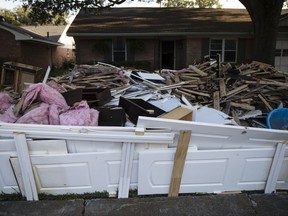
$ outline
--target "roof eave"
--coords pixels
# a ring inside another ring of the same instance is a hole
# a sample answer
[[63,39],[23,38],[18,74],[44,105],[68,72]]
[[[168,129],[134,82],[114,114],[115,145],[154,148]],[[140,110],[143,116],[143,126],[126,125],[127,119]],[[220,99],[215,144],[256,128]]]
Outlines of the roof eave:
[[60,46],[64,44],[57,42],[56,42],[45,40],[38,39],[34,38],[30,35],[26,34],[23,34],[9,28],[4,26],[0,26],[0,28],[1,28],[8,31],[13,34],[14,34],[16,42],[17,41],[32,41],[48,44],[56,46]]
[[202,36],[200,37],[207,36],[244,36],[251,37],[253,36],[253,32],[149,32],[145,33],[69,33],[68,36],[79,37],[111,37],[115,36],[130,37],[134,37],[153,36]]

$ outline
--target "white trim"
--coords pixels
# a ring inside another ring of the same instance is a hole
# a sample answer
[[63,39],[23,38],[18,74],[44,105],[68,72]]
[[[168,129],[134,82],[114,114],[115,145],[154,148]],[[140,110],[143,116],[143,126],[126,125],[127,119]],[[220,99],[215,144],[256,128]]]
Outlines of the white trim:
[[265,194],[275,192],[276,188],[277,180],[279,176],[281,168],[281,166],[283,163],[285,153],[286,149],[286,144],[278,143],[276,148],[271,167],[267,180],[265,188]]
[[29,154],[28,147],[26,140],[26,137],[24,133],[14,133],[14,139],[18,156],[19,160],[19,163],[23,179],[24,187],[27,200],[31,201],[34,200],[38,200],[38,195],[36,187],[36,185],[34,177],[30,158]]
[[[211,52],[211,41],[214,40],[220,40],[222,41],[221,56],[221,60],[222,62],[226,62],[224,58],[225,58],[225,51],[235,51],[235,61],[230,61],[230,63],[235,63],[237,62],[238,50],[238,38],[234,39],[236,38],[210,38],[209,43],[209,56]],[[236,41],[236,45],[235,50],[225,50],[226,40],[232,40]]]

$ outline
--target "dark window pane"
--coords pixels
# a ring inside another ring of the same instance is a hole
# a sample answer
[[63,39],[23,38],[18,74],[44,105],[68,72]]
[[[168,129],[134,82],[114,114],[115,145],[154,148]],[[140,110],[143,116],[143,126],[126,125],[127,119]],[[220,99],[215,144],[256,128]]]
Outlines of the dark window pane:
[[116,62],[125,61],[125,52],[114,52],[114,61]]
[[282,52],[282,56],[288,56],[288,49],[283,49]]
[[117,39],[115,40],[113,40],[113,47],[114,51],[124,51],[125,49],[125,40]]
[[236,52],[234,51],[225,51],[224,62],[236,62]]
[[225,40],[225,50],[236,50],[236,40]]
[[213,50],[222,50],[222,40],[211,40],[211,45],[210,49]]
[[281,49],[276,49],[275,54],[275,56],[281,56]]
[[217,59],[217,54],[220,54],[221,56],[221,50],[220,52],[218,51],[211,51],[210,54],[210,58],[215,59]]

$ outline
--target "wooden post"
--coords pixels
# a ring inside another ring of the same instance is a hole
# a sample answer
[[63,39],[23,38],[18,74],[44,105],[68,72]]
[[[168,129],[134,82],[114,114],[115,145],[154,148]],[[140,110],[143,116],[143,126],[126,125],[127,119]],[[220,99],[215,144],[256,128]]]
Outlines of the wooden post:
[[174,164],[172,174],[168,196],[171,197],[177,197],[179,192],[182,176],[185,163],[186,159],[187,152],[191,135],[191,130],[181,130],[180,133],[177,147],[174,160]]

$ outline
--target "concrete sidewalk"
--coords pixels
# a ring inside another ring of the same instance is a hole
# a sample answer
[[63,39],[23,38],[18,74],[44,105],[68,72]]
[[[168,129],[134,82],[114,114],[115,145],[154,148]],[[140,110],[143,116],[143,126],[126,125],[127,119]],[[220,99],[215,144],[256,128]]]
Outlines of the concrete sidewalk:
[[30,201],[4,201],[0,202],[0,216],[40,216],[82,216],[102,216],[106,215],[117,216],[164,216],[178,216],[199,215],[204,216],[209,215],[218,216],[226,216],[230,215],[237,216],[251,216],[255,215],[268,216],[288,216],[288,193],[274,194],[264,195],[266,194],[243,194],[229,194],[194,196],[183,196],[175,198],[158,197],[154,198],[139,198],[117,199],[116,198],[104,199],[85,200],[81,199],[77,200]]

